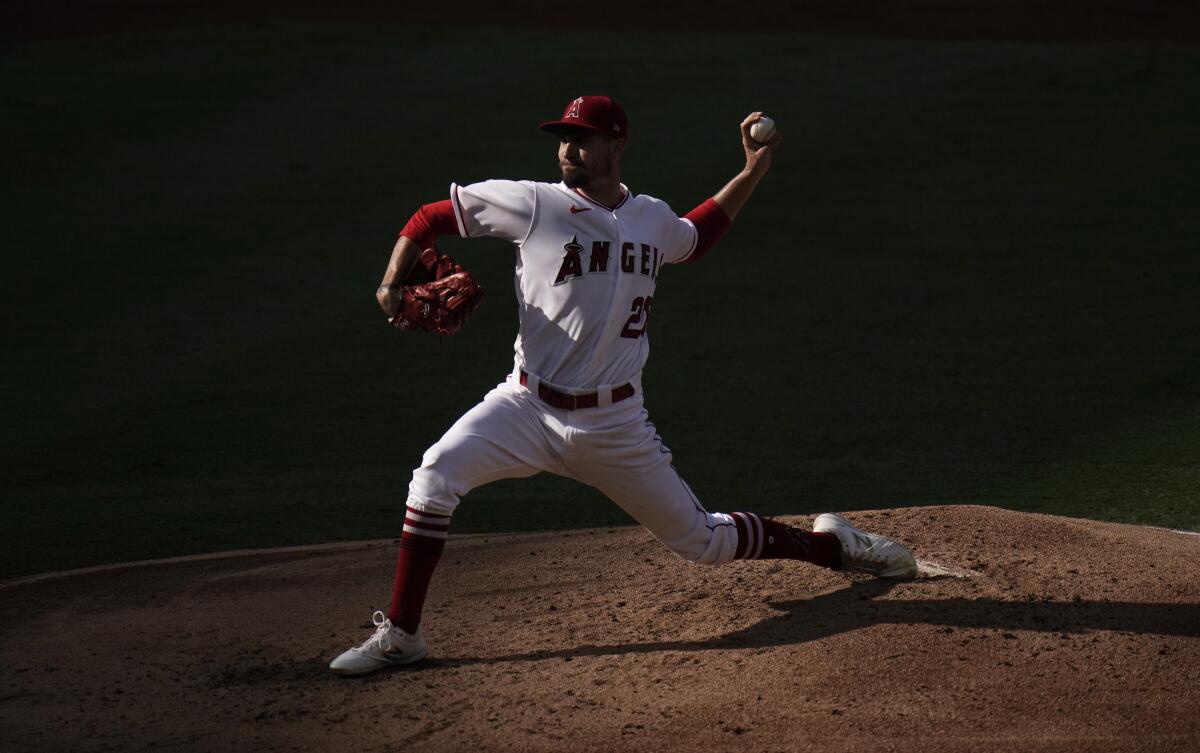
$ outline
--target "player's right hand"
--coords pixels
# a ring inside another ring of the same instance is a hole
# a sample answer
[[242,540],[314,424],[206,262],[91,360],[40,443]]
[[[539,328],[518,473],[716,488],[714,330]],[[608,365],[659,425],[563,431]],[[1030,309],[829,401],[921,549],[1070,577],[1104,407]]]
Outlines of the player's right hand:
[[750,131],[751,126],[764,114],[760,111],[755,111],[746,117],[740,125],[741,138],[746,160],[746,171],[755,174],[763,174],[769,170],[773,153],[778,147],[782,139],[782,135],[777,128],[770,142],[765,145],[758,143],[751,138]]

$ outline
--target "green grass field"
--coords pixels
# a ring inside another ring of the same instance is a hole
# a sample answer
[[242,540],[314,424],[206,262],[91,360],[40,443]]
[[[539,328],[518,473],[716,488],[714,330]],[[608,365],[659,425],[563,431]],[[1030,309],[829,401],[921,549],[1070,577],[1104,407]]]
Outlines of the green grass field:
[[[628,33],[563,36],[541,31],[337,29],[275,24],[152,33],[11,46],[0,59],[0,134],[8,148],[6,300],[0,578],[107,562],[227,549],[396,536],[409,474],[426,446],[509,370],[516,322],[509,248],[503,242],[448,240],[443,246],[478,273],[489,294],[465,333],[445,340],[391,331],[372,298],[397,230],[420,203],[444,198],[448,183],[502,177],[556,180],[554,142],[533,127],[579,93],[610,92],[627,106],[634,131],[624,181],[685,211],[714,192],[740,167],[736,123],[754,108],[772,113],[787,138],[773,171],[721,245],[700,265],[669,269],[658,282],[647,403],[682,472],[710,509],[792,513],[952,502],[1200,529],[1200,144],[1200,50],[1136,46],[1069,46]],[[595,526],[630,522],[598,493],[547,475],[476,490],[456,514],[456,532]]]

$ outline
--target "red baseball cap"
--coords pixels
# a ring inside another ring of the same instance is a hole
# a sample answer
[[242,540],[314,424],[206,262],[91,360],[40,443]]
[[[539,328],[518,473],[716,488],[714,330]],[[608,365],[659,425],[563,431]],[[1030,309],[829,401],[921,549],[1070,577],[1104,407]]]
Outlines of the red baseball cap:
[[578,127],[593,130],[618,138],[629,138],[629,133],[627,117],[622,107],[608,96],[579,96],[566,106],[561,119],[540,123],[539,128],[544,131],[556,134],[564,127]]

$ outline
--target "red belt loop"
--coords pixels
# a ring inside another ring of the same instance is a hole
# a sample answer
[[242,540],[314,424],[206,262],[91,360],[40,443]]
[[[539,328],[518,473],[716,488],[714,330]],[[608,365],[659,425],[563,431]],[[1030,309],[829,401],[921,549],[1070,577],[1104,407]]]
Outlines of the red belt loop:
[[[580,395],[571,395],[559,392],[539,383],[538,388],[538,397],[545,402],[553,407],[565,410],[571,410],[597,407],[599,400],[597,392]],[[616,403],[634,395],[636,391],[632,384],[627,383],[612,390],[612,403]],[[528,375],[524,370],[520,370],[519,381],[522,386],[528,386]]]

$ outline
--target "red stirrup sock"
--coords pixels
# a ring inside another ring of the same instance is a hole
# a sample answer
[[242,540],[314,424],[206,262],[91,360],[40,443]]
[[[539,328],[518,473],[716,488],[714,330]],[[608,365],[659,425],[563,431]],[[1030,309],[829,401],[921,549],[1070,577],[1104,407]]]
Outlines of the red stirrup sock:
[[805,531],[753,513],[737,512],[731,514],[737,527],[738,543],[734,559],[798,559],[832,569],[841,569],[841,543],[834,534]]
[[422,610],[432,576],[439,560],[447,538],[450,516],[419,512],[408,506],[399,546],[392,602],[387,617],[407,633],[415,634],[420,623]]

